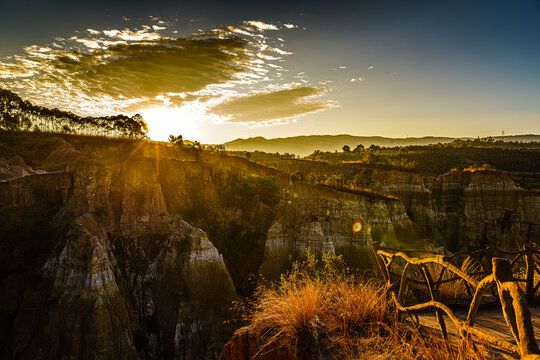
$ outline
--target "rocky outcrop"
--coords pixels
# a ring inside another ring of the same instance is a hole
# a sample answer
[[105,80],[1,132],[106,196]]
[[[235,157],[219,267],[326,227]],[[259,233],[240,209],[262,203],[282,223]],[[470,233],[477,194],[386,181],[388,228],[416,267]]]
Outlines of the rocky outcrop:
[[23,208],[46,206],[51,206],[54,204],[62,204],[64,200],[67,196],[67,192],[71,186],[71,177],[62,171],[48,174],[36,174],[29,176],[17,178],[8,181],[0,182],[0,208],[12,207]]
[[426,188],[423,177],[420,173],[403,169],[393,168],[384,168],[374,165],[350,163],[334,164],[317,161],[295,160],[284,160],[278,165],[278,169],[287,173],[294,179],[303,181],[313,184],[318,184],[327,182],[338,183],[349,186],[359,188],[372,189],[379,192],[397,196],[401,200],[410,217],[414,217],[417,205],[429,203],[430,199],[430,191]]
[[0,182],[19,178],[31,175],[39,174],[43,174],[46,172],[42,170],[35,170],[25,164],[24,160],[19,156],[14,156],[9,159],[0,158]]
[[[0,303],[1,326],[0,355],[4,358],[21,358],[156,359],[161,358],[200,359],[217,358],[225,341],[231,336],[233,330],[222,323],[231,317],[229,307],[236,298],[235,288],[222,256],[203,231],[188,224],[177,215],[170,216],[153,161],[131,162],[111,165],[86,161],[75,165],[70,172],[28,176],[0,184],[0,210],[10,215],[0,229],[5,237],[2,242],[0,290],[4,295]],[[39,220],[34,226],[28,216],[41,209]]]
[[490,170],[480,170],[476,171],[453,171],[440,176],[436,181],[426,184],[431,192],[432,201],[428,206],[418,205],[416,221],[427,235],[454,252],[465,246],[477,248],[489,245],[505,249],[515,249],[516,245],[529,241],[537,242],[540,237],[540,197],[535,193],[518,187],[506,173]]
[[45,159],[45,163],[55,164],[56,166],[69,163],[84,158],[84,155],[71,144],[65,140],[57,137],[57,145],[49,154]]
[[457,251],[464,247],[477,248],[489,245],[510,249],[526,241],[538,242],[540,238],[538,211],[540,199],[537,193],[518,187],[508,173],[491,170],[475,170],[453,171],[435,178],[425,178],[419,173],[408,171],[353,163],[341,164],[330,164],[322,162],[291,160],[284,160],[278,167],[293,178],[303,180],[314,184],[328,181],[346,186],[371,189],[398,197],[410,218],[418,227],[418,237],[433,243],[436,248],[444,247],[451,251]]
[[[47,296],[49,305],[44,318],[43,332],[39,338],[37,358],[50,358],[65,359],[69,358],[132,359],[137,358],[137,352],[134,345],[133,332],[130,325],[129,302],[122,294],[122,277],[106,232],[98,225],[92,215],[87,214],[75,219],[62,238],[67,242],[59,254],[51,256],[44,265],[42,272],[53,286]],[[23,328],[24,324],[16,324],[16,328]],[[15,348],[13,352],[17,354],[21,349]]]
[[268,232],[263,263],[259,269],[262,274],[269,278],[276,278],[290,266],[291,261],[302,255],[308,249],[342,255],[349,266],[367,268],[372,264],[369,245],[374,239],[389,244],[399,242],[412,242],[416,240],[415,226],[410,220],[402,204],[397,200],[390,198],[373,199],[368,197],[303,183],[297,182],[287,189],[287,193],[278,210],[277,219]]
[[[164,358],[195,359],[217,358],[234,329],[222,322],[232,317],[229,307],[238,294],[246,297],[253,289],[248,276],[259,272],[274,279],[308,249],[342,255],[350,267],[370,266],[370,241],[418,247],[417,240],[423,238],[454,251],[466,246],[477,247],[488,245],[509,247],[525,238],[535,241],[540,235],[540,202],[538,196],[517,186],[505,174],[497,172],[452,172],[435,179],[427,180],[412,172],[363,167],[354,164],[330,165],[312,164],[287,175],[241,158],[156,144],[140,146],[134,142],[76,138],[73,143],[62,144],[41,158],[49,163],[48,173],[36,173],[17,158],[0,163],[7,180],[0,182],[0,316],[0,358],[128,358],[153,359]],[[334,176],[348,185],[377,190],[373,193],[321,186],[319,182]],[[237,341],[253,343],[252,335],[240,335]],[[240,348],[230,345],[231,355]]]

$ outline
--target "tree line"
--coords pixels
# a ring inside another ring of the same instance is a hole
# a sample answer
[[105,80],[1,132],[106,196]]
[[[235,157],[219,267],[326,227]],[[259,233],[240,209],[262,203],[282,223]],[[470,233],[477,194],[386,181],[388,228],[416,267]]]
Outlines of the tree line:
[[0,129],[12,131],[25,131],[71,133],[73,134],[141,139],[147,138],[148,127],[141,115],[137,114],[131,117],[121,114],[113,116],[91,117],[92,116],[83,117],[70,112],[60,110],[56,108],[52,109],[32,104],[31,102],[22,100],[18,95],[8,90],[0,88]]

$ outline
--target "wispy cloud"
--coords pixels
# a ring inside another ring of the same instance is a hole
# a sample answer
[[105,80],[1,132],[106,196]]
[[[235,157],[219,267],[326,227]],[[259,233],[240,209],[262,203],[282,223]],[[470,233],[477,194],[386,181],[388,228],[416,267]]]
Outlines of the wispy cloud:
[[352,78],[351,77],[350,82],[354,82],[358,81],[361,82],[365,81],[365,78],[363,77],[360,77],[356,78]]
[[[178,32],[167,22],[151,16],[152,23],[133,28],[96,30],[91,28],[67,39],[58,37],[50,46],[28,46],[22,54],[0,59],[0,86],[7,88],[38,104],[57,107],[83,114],[101,115],[122,112],[133,112],[153,107],[178,108],[190,103],[197,103],[200,114],[206,112],[213,116],[218,115],[225,121],[253,123],[278,121],[331,107],[331,102],[305,101],[306,97],[323,95],[325,89],[308,86],[307,80],[301,80],[307,86],[281,84],[283,58],[293,53],[283,48],[283,40],[265,35],[267,31],[282,32],[296,27],[291,24],[278,25],[255,21],[248,21],[197,33],[186,37],[170,36]],[[265,103],[265,108],[257,107]]]

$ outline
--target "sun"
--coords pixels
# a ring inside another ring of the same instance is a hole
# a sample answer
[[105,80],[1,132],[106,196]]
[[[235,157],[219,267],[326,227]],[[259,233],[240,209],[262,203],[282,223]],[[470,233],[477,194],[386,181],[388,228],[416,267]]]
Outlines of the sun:
[[171,108],[163,107],[152,108],[141,110],[140,113],[148,125],[149,130],[148,135],[152,140],[161,141],[167,141],[170,134],[182,135],[184,139],[195,140],[199,140],[199,137],[205,133],[202,127],[203,123],[191,109],[184,107]]

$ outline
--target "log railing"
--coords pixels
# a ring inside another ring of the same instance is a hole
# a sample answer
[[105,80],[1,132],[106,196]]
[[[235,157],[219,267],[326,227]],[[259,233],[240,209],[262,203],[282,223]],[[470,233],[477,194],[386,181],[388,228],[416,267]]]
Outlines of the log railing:
[[[387,285],[388,294],[392,298],[399,316],[407,314],[415,325],[420,326],[418,313],[428,310],[434,311],[444,340],[448,343],[448,333],[445,322],[444,314],[452,321],[457,330],[457,336],[464,338],[472,338],[517,355],[524,359],[540,359],[540,350],[536,342],[528,302],[534,301],[534,296],[540,286],[540,280],[535,285],[535,273],[540,273],[534,257],[540,255],[540,250],[532,245],[525,245],[521,251],[507,252],[492,248],[488,248],[467,253],[458,253],[447,257],[430,251],[403,251],[398,249],[382,248],[376,241],[372,245],[377,263]],[[474,326],[480,304],[488,296],[500,299],[503,314],[510,331],[516,343],[509,342],[484,332]],[[445,284],[462,284],[466,291],[467,303],[470,302],[467,319],[460,319],[440,297],[441,287]],[[512,272],[515,265],[521,265],[520,269],[524,270],[524,275],[519,276],[517,271]],[[460,267],[457,260],[466,257]],[[524,292],[520,283],[525,282]]]

